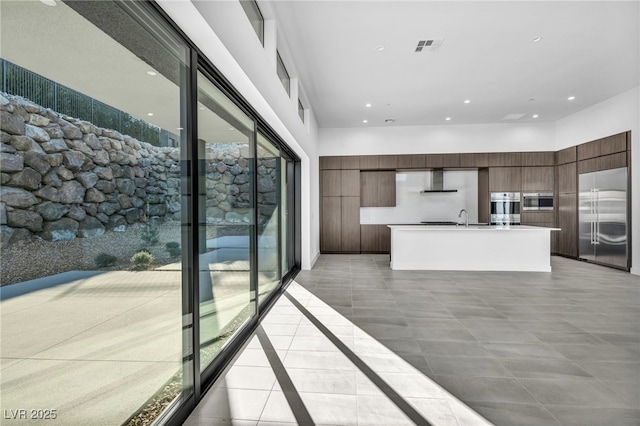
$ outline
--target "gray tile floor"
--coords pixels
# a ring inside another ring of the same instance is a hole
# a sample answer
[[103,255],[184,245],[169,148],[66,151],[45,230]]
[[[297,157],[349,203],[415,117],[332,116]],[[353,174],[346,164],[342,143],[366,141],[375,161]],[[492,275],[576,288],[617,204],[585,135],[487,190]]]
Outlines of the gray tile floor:
[[367,333],[496,425],[616,425],[640,425],[640,278],[621,271],[558,257],[552,257],[552,273],[391,271],[388,255],[322,255],[312,270],[301,272],[295,280]]

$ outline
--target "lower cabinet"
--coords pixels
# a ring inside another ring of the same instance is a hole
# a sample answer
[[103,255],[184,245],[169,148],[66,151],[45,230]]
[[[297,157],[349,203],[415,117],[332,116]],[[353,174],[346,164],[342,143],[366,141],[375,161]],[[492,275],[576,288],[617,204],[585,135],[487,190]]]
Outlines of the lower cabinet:
[[363,253],[390,253],[391,245],[391,229],[386,225],[360,225],[361,251]]
[[321,213],[322,213],[321,225],[320,246],[321,252],[334,253],[360,253],[360,197],[322,197]]

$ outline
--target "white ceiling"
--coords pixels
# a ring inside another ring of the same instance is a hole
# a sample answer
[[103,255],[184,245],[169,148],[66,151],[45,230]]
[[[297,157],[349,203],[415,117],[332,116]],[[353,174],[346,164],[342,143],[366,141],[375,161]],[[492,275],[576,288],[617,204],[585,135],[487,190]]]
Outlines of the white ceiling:
[[[640,10],[638,1],[617,2],[611,1],[497,1],[445,2],[423,1],[271,1],[281,34],[285,37],[307,98],[321,127],[385,126],[384,119],[395,117],[397,126],[513,122],[554,121],[640,85]],[[418,40],[444,38],[440,51],[413,53]],[[507,114],[526,114],[518,120],[502,120]],[[537,36],[542,38],[537,44],[530,41]],[[380,45],[385,46],[381,53],[375,49]]]

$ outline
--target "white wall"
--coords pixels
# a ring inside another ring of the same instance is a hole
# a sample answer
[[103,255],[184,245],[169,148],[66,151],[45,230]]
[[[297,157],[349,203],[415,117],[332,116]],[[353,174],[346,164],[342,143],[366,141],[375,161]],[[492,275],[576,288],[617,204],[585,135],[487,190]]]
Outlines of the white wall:
[[444,221],[463,222],[464,218],[457,218],[462,208],[468,211],[469,217],[469,223],[478,223],[478,171],[444,171],[444,189],[457,189],[459,192],[443,193],[421,193],[422,190],[430,189],[432,184],[432,173],[424,171],[420,172],[396,173],[396,207],[364,207],[360,209],[360,224],[417,224],[423,221]]
[[[296,95],[299,88],[292,90],[292,97],[288,96],[276,74],[274,56],[277,34],[277,30],[274,20],[268,23],[270,30],[266,32],[268,37],[263,48],[238,2],[202,2],[199,6],[203,13],[189,0],[157,0],[159,4],[165,11],[241,94],[301,158],[302,168],[302,269],[310,269],[319,253],[319,231],[318,214],[319,172],[317,148],[317,125],[312,110],[306,111],[304,125],[298,116]],[[294,64],[288,64],[290,76],[296,78]],[[278,48],[287,51],[286,45]]]
[[507,152],[522,151],[543,151],[555,149],[554,123],[504,124],[493,124],[420,126],[359,127],[355,128],[319,128],[319,156],[346,155],[373,155],[396,154],[431,153]]
[[632,142],[632,211],[631,215],[632,221],[631,237],[632,241],[632,273],[640,276],[640,86],[569,116],[556,122],[556,150],[561,149],[607,136],[631,130]]

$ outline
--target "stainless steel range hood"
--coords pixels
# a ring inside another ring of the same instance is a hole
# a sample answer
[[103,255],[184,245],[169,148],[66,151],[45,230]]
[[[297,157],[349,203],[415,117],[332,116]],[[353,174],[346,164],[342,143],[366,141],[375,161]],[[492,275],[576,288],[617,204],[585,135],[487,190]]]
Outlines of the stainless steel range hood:
[[431,189],[426,189],[421,191],[421,193],[438,193],[453,192],[457,192],[457,189],[444,189],[444,169],[435,169],[430,173],[432,173],[431,180],[432,184],[431,185]]

